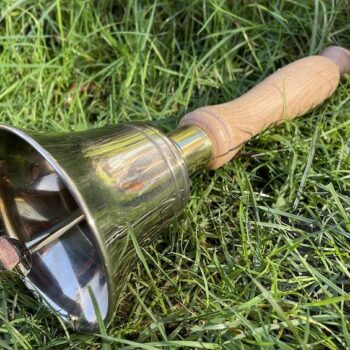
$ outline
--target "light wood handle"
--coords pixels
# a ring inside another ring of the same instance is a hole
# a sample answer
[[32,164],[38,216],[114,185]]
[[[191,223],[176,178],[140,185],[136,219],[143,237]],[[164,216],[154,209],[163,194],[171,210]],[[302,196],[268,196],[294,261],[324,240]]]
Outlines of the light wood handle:
[[210,168],[215,169],[226,163],[234,157],[243,144],[262,131],[274,124],[303,115],[316,106],[320,104],[334,92],[342,75],[350,72],[350,52],[340,47],[333,47],[326,48],[319,56],[312,56],[300,59],[280,69],[240,97],[230,102],[217,105],[202,107],[188,114],[181,120],[180,125],[195,125],[203,129],[212,141],[212,156]]

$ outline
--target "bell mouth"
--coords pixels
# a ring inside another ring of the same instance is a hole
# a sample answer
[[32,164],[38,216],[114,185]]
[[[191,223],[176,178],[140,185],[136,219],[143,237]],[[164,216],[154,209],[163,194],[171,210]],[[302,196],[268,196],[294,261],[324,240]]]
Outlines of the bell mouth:
[[[97,329],[97,319],[91,293],[96,300],[102,319],[109,319],[112,308],[113,290],[109,284],[110,276],[104,245],[100,238],[91,215],[79,192],[70,178],[50,154],[28,134],[18,129],[0,125],[0,211],[6,234],[27,246],[48,232],[46,239],[31,253],[31,266],[29,270],[22,268],[25,283],[35,294],[39,294],[50,307],[75,329],[89,331]],[[80,212],[83,219],[68,227],[61,235],[51,236],[53,226],[64,226],[68,219]]]

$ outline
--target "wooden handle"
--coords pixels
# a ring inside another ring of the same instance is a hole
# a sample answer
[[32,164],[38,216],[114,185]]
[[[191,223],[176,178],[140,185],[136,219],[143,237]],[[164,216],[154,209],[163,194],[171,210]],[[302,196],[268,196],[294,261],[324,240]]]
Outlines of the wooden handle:
[[316,106],[320,104],[334,92],[342,75],[350,71],[350,52],[340,47],[333,47],[326,48],[319,56],[311,56],[296,61],[280,69],[240,97],[230,102],[217,105],[202,107],[188,114],[181,120],[180,125],[195,125],[203,129],[212,141],[213,148],[210,168],[215,169],[226,163],[234,157],[243,144],[262,131],[274,124],[303,115]]

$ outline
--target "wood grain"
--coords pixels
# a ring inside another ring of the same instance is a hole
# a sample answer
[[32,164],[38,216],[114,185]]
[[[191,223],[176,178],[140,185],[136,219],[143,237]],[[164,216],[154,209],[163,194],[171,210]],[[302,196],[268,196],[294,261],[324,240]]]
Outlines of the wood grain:
[[342,48],[332,47],[332,50],[325,50],[325,56],[312,56],[300,59],[280,69],[257,85],[242,96],[230,102],[217,105],[202,107],[188,114],[181,120],[180,125],[195,125],[203,129],[212,141],[213,148],[210,168],[215,169],[226,163],[235,156],[243,144],[270,126],[303,115],[328,98],[335,90],[342,74],[350,71],[350,56],[348,51]]
[[345,74],[350,72],[350,53],[347,49],[340,47],[334,46],[330,46],[323,50],[320,55],[326,57],[330,58],[338,67],[341,77]]

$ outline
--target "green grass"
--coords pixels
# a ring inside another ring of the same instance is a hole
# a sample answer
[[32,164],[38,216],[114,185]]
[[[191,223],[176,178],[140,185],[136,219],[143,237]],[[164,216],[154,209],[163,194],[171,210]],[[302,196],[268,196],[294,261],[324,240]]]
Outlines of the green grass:
[[[333,97],[306,117],[267,131],[245,146],[238,158],[216,172],[202,172],[193,178],[190,202],[182,216],[146,250],[141,250],[143,257],[133,270],[115,320],[105,335],[76,334],[65,328],[58,318],[50,314],[27,291],[14,275],[2,275],[0,279],[0,349],[117,349],[195,349],[350,349],[350,157],[350,78],[343,81]],[[258,3],[238,1],[87,1],[1,0],[0,5],[0,122],[32,130],[49,131],[73,131],[133,120],[152,121],[164,130],[172,130],[185,113],[203,105],[224,102],[241,94],[279,67],[305,55],[316,53],[327,45],[336,44],[350,47],[350,13],[348,1],[262,1]]]

